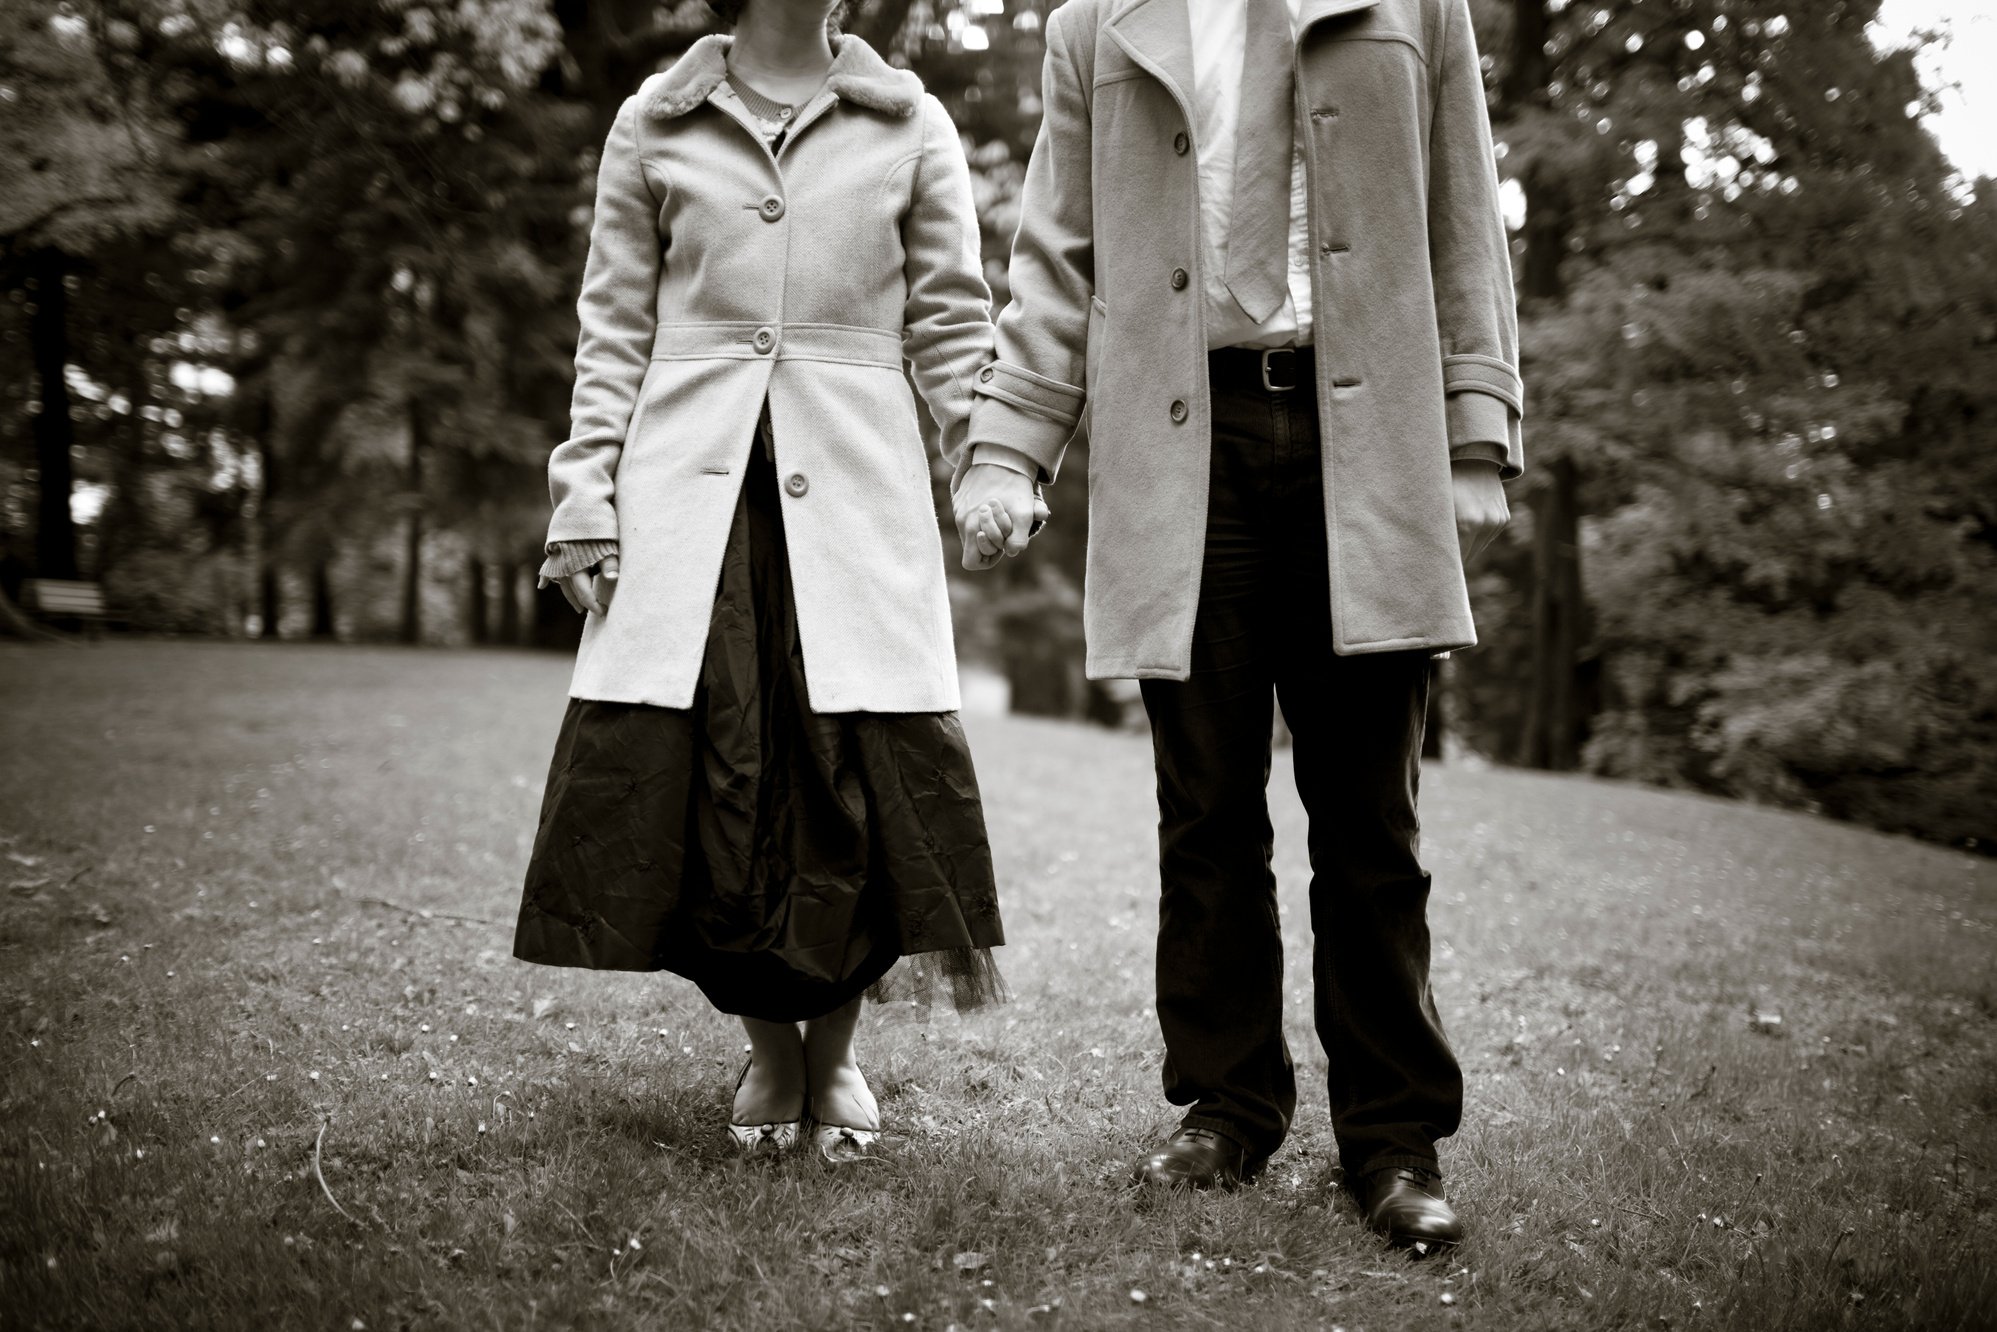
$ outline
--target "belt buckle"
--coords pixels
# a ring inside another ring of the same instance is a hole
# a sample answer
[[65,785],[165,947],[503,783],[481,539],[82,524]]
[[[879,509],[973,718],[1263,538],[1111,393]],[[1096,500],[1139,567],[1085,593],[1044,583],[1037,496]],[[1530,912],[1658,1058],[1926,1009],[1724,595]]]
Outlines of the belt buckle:
[[[1273,393],[1294,391],[1297,387],[1294,379],[1296,367],[1296,349],[1292,347],[1264,348],[1260,354],[1260,368],[1262,385],[1266,391]],[[1272,358],[1279,355],[1287,356],[1289,360],[1289,382],[1281,383],[1273,382],[1271,372]]]

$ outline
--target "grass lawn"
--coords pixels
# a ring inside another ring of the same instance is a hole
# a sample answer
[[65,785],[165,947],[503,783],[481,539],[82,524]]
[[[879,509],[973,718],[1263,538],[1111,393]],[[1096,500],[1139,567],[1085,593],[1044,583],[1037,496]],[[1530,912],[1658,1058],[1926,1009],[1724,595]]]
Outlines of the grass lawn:
[[1307,1093],[1292,1139],[1258,1188],[1138,1207],[1122,1185],[1127,1164],[1169,1128],[1151,1000],[1155,806],[1144,738],[1026,720],[971,720],[1011,937],[1001,956],[1016,1002],[970,1019],[890,1007],[864,1019],[861,1050],[894,1136],[889,1161],[837,1174],[799,1158],[756,1169],[728,1159],[720,1132],[743,1038],[683,981],[533,968],[510,960],[512,918],[568,664],[532,654],[115,642],[84,649],[0,648],[0,1326],[269,1328],[1316,1328],[1973,1328],[1997,1323],[1997,864],[1821,821],[1683,795],[1514,772],[1435,768],[1425,774],[1425,852],[1435,876],[1436,989],[1469,1079],[1468,1123],[1443,1156],[1472,1240],[1454,1254],[1419,1262],[1383,1249],[1337,1189],[1309,1008],[1303,819],[1282,760],[1272,781],[1291,969],[1290,1037]]

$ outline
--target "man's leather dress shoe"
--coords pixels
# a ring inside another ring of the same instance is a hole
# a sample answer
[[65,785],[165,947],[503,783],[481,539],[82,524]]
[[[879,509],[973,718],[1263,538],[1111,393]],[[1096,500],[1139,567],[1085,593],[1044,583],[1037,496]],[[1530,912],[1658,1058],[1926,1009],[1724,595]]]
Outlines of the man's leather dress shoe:
[[1253,1155],[1235,1141],[1208,1129],[1193,1127],[1176,1130],[1162,1148],[1139,1161],[1133,1171],[1133,1183],[1139,1186],[1200,1189],[1231,1188],[1253,1180],[1265,1167],[1268,1157]]
[[1385,1236],[1392,1245],[1432,1248],[1456,1244],[1464,1237],[1462,1223],[1444,1199],[1441,1179],[1422,1170],[1403,1168],[1389,1168],[1367,1173],[1360,1182],[1358,1199],[1367,1227]]

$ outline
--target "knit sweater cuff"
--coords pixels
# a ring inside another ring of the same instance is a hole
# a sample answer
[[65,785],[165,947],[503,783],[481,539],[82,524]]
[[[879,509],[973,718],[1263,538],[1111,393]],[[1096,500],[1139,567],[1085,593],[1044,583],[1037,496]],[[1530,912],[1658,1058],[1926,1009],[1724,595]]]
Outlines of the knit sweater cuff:
[[552,582],[587,571],[605,559],[619,554],[619,543],[615,540],[580,540],[551,543],[548,556],[540,570],[536,589],[547,587]]

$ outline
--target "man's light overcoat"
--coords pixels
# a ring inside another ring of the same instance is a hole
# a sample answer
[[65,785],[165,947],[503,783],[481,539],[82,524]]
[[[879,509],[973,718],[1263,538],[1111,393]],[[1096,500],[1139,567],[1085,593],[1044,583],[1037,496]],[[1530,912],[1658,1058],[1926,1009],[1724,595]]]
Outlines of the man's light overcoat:
[[[1466,0],[1305,0],[1294,61],[1308,185],[1317,404],[1321,416],[1334,649],[1341,654],[1468,647],[1476,640],[1454,524],[1451,456],[1501,449],[1505,477],[1519,474],[1521,392],[1511,274],[1481,72]],[[1202,569],[1210,464],[1209,404],[1189,26],[1185,0],[1069,0],[1049,18],[1043,125],[1027,175],[1009,279],[1013,300],[999,320],[998,361],[981,372],[971,438],[1023,450],[1051,481],[1077,428],[1088,431],[1090,499],[1085,615],[1090,676],[1186,678]]]

